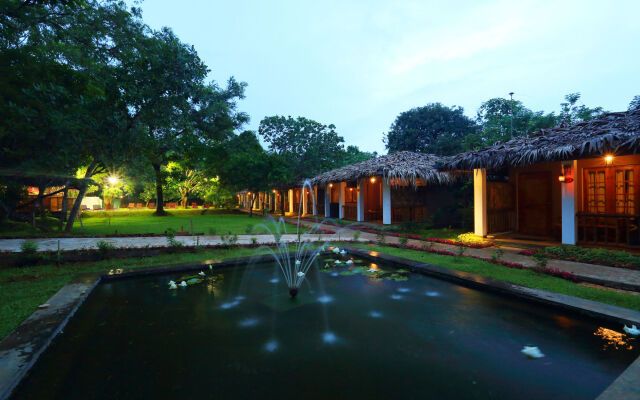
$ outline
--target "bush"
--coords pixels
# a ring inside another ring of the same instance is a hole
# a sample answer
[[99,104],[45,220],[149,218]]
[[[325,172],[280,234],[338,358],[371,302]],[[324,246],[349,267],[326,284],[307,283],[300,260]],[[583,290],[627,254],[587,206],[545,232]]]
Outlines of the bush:
[[403,236],[399,238],[399,244],[403,247],[405,247],[406,246],[408,242],[408,238]]
[[25,240],[21,243],[20,248],[21,246],[21,252],[25,254],[26,255],[34,255],[37,251],[39,246],[37,242]]
[[361,235],[361,232],[359,231],[355,231],[353,236],[353,240],[357,242]]
[[618,267],[631,267],[640,268],[640,257],[624,251],[604,249],[594,248],[585,248],[577,246],[572,246],[567,245],[558,247],[548,247],[544,250],[547,255],[556,258],[567,260]]
[[182,247],[183,246],[182,242],[179,241],[175,239],[175,230],[171,228],[170,228],[166,230],[166,236],[168,244],[169,247],[174,248]]
[[548,257],[544,250],[537,250],[532,256],[532,257],[536,262],[536,266],[540,268],[543,268],[547,266],[548,262]]
[[111,243],[104,240],[99,240],[96,245],[99,252],[102,258],[106,258],[108,255],[110,251],[115,250],[115,245]]

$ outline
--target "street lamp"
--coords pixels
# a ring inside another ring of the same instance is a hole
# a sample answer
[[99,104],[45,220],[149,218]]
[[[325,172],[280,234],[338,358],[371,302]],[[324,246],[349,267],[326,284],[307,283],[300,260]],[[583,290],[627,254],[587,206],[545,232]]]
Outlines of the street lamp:
[[514,92],[510,92],[509,94],[511,99],[511,109],[510,128],[510,139],[513,138],[513,115],[514,117],[513,108],[513,96]]
[[108,183],[112,185],[114,185],[118,183],[118,179],[117,177],[112,175],[107,178]]

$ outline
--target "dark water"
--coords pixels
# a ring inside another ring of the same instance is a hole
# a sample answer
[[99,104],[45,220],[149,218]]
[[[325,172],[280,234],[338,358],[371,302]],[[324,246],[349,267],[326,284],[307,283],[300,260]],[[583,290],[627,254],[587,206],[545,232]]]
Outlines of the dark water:
[[[15,395],[14,399],[379,399],[488,399],[558,399],[595,398],[638,356],[637,343],[618,333],[622,326],[606,326],[550,309],[413,274],[407,282],[370,279],[364,276],[334,276],[321,272],[310,273],[309,284],[304,285],[296,302],[289,301],[282,279],[276,284],[268,282],[274,277],[274,265],[259,265],[249,271],[228,269],[211,273],[204,284],[169,291],[167,281],[180,275],[123,280],[100,285]],[[538,346],[547,357],[535,360],[528,359],[519,352],[526,345]],[[316,300],[324,295],[331,297],[327,304]]]

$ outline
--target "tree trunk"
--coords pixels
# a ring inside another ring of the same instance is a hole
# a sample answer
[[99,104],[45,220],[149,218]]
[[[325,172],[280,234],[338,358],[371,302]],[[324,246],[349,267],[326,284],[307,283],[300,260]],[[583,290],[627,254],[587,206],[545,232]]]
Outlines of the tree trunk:
[[249,216],[252,217],[253,213],[253,205],[255,200],[255,196],[251,195],[253,196],[250,196],[249,211]]
[[[80,210],[80,206],[88,188],[87,182],[85,181],[80,188],[78,196],[75,201],[71,211],[65,228],[65,232],[71,232],[74,222]],[[97,162],[93,160],[87,169],[84,178],[89,179],[93,175]]]
[[284,192],[281,192],[280,199],[280,209],[282,216],[285,216],[285,199]]
[[67,201],[68,189],[69,181],[65,182],[65,187],[63,193],[61,209],[59,220],[58,229],[60,231],[64,230],[63,229],[63,225],[67,218]]
[[153,163],[152,165],[154,169],[156,178],[156,194],[157,199],[156,210],[154,214],[158,216],[162,216],[166,215],[164,208],[163,194],[163,190],[162,188],[164,181],[161,170],[161,165]]

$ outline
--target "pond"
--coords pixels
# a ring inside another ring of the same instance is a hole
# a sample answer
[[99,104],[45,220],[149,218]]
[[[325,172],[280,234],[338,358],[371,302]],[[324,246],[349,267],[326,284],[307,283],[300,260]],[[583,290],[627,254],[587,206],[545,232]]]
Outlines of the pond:
[[[205,270],[205,277],[191,285],[169,290],[169,280],[182,281],[186,273],[114,280],[99,285],[13,395],[13,399],[272,398],[326,399],[331,398],[370,399],[430,398],[487,399],[596,398],[639,354],[635,340],[620,333],[622,326],[610,326],[564,312],[428,277],[361,260],[337,266],[326,257],[321,255],[317,267],[310,271],[296,299],[291,300],[275,263]],[[524,346],[537,346],[545,356],[534,360],[520,353]]]

